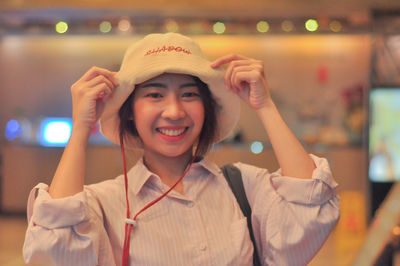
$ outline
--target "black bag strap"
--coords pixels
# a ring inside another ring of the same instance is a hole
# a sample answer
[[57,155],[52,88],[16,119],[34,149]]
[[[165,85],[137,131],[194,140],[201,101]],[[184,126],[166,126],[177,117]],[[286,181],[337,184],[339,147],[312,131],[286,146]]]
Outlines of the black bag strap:
[[253,266],[260,266],[261,264],[259,259],[258,252],[254,236],[253,231],[251,220],[251,208],[248,202],[245,192],[242,178],[240,170],[232,164],[228,164],[221,168],[222,172],[238,202],[241,209],[244,215],[247,219],[247,223],[251,239],[253,243],[254,248],[253,261]]

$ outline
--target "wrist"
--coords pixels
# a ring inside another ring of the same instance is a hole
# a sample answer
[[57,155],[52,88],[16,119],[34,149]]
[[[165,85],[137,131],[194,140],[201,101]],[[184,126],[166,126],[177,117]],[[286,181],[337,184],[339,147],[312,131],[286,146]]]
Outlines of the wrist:
[[70,139],[69,142],[76,142],[81,144],[82,145],[87,145],[92,130],[89,128],[85,127],[73,126]]
[[257,113],[264,112],[268,112],[272,110],[276,110],[276,106],[272,99],[271,98],[267,98],[263,103],[258,106],[260,107],[255,108],[255,110]]

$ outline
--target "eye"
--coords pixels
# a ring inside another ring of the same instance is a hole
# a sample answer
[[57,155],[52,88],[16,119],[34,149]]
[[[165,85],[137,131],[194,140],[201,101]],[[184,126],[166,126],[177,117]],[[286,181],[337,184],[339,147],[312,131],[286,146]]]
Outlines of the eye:
[[182,97],[200,97],[200,94],[196,92],[186,92],[182,94]]
[[153,93],[149,93],[145,95],[145,97],[154,98],[159,98],[163,97],[161,93],[155,92],[151,92]]

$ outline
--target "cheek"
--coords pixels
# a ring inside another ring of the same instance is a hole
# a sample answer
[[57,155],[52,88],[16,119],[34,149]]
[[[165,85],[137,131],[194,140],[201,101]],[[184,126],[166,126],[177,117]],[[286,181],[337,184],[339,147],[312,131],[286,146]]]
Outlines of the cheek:
[[134,118],[133,116],[135,123],[137,132],[138,132],[140,136],[141,134],[145,128],[146,122],[148,119],[146,116],[145,106],[144,106],[139,102],[134,102],[133,110]]
[[203,105],[202,104],[195,110],[198,110],[195,115],[196,115],[196,119],[200,126],[201,129],[204,123],[205,117],[205,113]]

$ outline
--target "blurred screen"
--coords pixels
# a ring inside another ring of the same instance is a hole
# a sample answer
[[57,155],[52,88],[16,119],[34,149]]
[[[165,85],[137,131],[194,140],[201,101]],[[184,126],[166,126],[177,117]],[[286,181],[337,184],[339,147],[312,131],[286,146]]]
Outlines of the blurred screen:
[[369,138],[369,177],[372,182],[385,182],[400,181],[400,87],[397,88],[377,88],[370,91],[370,115]]

